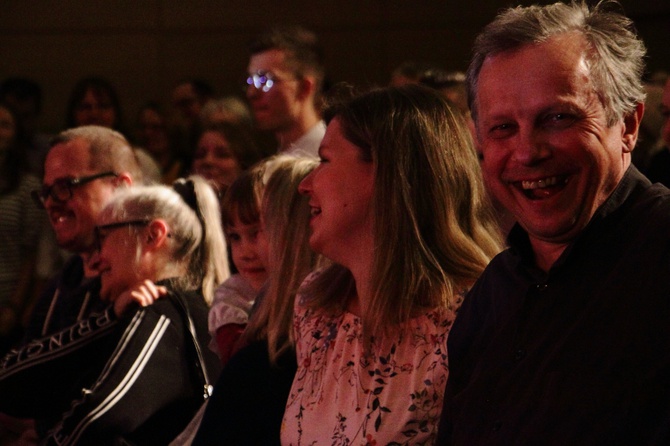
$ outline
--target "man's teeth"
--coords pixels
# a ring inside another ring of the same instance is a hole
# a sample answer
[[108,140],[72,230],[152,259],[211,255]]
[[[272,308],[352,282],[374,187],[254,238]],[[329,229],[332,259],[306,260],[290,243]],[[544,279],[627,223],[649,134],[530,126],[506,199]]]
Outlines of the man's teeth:
[[539,189],[556,185],[558,182],[558,177],[550,177],[542,179],[531,181],[522,181],[521,183],[523,190],[530,190]]

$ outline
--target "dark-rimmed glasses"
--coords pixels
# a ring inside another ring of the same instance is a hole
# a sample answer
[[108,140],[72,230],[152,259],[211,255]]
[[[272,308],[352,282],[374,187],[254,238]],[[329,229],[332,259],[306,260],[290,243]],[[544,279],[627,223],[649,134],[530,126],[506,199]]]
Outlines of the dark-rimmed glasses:
[[147,226],[152,220],[142,219],[140,220],[134,220],[118,222],[95,226],[94,230],[95,238],[95,246],[98,251],[100,250],[105,239],[113,230],[124,227],[139,226]]
[[35,190],[31,192],[31,196],[38,207],[43,208],[48,198],[51,197],[54,201],[64,202],[72,198],[74,188],[82,186],[97,179],[105,177],[115,177],[119,175],[112,171],[108,171],[92,175],[76,178],[63,178],[55,180],[52,185],[45,185],[39,190]]

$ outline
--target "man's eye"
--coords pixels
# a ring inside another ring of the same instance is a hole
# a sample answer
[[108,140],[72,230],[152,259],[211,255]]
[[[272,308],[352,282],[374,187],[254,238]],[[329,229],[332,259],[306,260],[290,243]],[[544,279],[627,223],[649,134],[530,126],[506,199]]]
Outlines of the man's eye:
[[492,138],[501,138],[505,137],[509,135],[514,131],[515,127],[512,123],[503,123],[501,124],[493,125],[489,130],[489,136]]
[[544,125],[560,128],[564,128],[572,124],[576,119],[575,115],[568,113],[553,113],[544,117],[543,122]]
[[237,233],[228,233],[228,239],[232,242],[239,242],[241,239],[240,235]]

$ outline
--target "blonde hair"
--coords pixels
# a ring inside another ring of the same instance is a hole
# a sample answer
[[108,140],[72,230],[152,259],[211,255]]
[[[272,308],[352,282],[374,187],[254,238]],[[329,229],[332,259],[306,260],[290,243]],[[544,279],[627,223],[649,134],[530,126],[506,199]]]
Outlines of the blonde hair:
[[116,193],[101,215],[117,221],[164,219],[170,228],[171,267],[176,264],[184,266],[186,275],[174,279],[177,286],[183,289],[196,289],[200,288],[207,304],[211,304],[215,287],[229,277],[229,270],[225,240],[221,228],[220,212],[216,195],[205,179],[198,176],[177,180],[172,188],[160,185],[148,186],[140,186],[124,189]]
[[[327,121],[337,117],[346,138],[360,148],[362,159],[374,164],[375,174],[372,210],[374,217],[374,256],[369,287],[373,296],[362,317],[363,331],[369,335],[379,335],[399,327],[419,312],[431,308],[451,306],[457,293],[471,286],[494,255],[501,251],[501,238],[485,190],[476,153],[462,115],[453,111],[446,100],[437,93],[421,86],[409,85],[403,87],[379,89],[331,107],[326,113]],[[309,306],[331,312],[345,311],[348,299],[356,284],[350,272],[341,265],[333,265],[316,278],[304,293],[310,297]]]
[[260,164],[256,169],[256,174],[263,178],[264,190],[262,201],[262,217],[269,246],[270,263],[268,285],[260,305],[250,319],[243,337],[243,341],[267,340],[270,360],[274,365],[280,355],[295,345],[292,333],[292,319],[295,296],[301,283],[320,261],[320,257],[309,248],[309,223],[310,215],[307,197],[298,193],[298,185],[319,163],[314,159],[297,157],[289,155],[277,155]]

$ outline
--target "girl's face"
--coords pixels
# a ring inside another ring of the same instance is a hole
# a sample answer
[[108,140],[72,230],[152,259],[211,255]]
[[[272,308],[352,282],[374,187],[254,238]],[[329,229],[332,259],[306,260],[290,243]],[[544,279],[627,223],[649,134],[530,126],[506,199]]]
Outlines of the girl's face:
[[0,107],[0,158],[4,157],[4,156],[13,143],[16,135],[16,123],[11,113],[5,107]]
[[104,301],[115,301],[118,296],[142,280],[141,268],[137,264],[138,239],[134,227],[146,226],[146,222],[134,221],[111,222],[107,221],[96,226],[96,234],[99,251],[96,268],[99,273],[101,281],[100,297]]
[[138,125],[138,135],[139,139],[142,143],[143,147],[153,155],[158,156],[165,154],[170,148],[169,140],[164,119],[157,111],[150,108],[146,108],[139,114]]
[[115,109],[110,98],[103,94],[96,95],[93,90],[88,89],[85,95],[81,101],[76,107],[74,112],[74,116],[77,126],[92,125],[97,125],[110,128],[115,128],[117,118]]
[[299,187],[300,192],[310,197],[309,203],[312,216],[310,222],[311,229],[310,244],[314,250],[347,267],[360,258],[360,253],[372,246],[373,234],[372,204],[374,180],[374,163],[362,159],[361,149],[345,138],[338,117],[330,122],[319,150],[320,165],[303,180]]
[[220,191],[224,191],[239,175],[242,169],[231,148],[229,143],[223,135],[216,131],[207,131],[200,137],[194,157],[193,164],[194,173],[201,175],[207,179],[213,181],[218,187]]
[[264,285],[268,277],[267,266],[268,268],[268,244],[260,223],[246,225],[237,218],[235,218],[232,225],[225,228],[226,235],[231,248],[233,261],[241,276],[257,291]]

